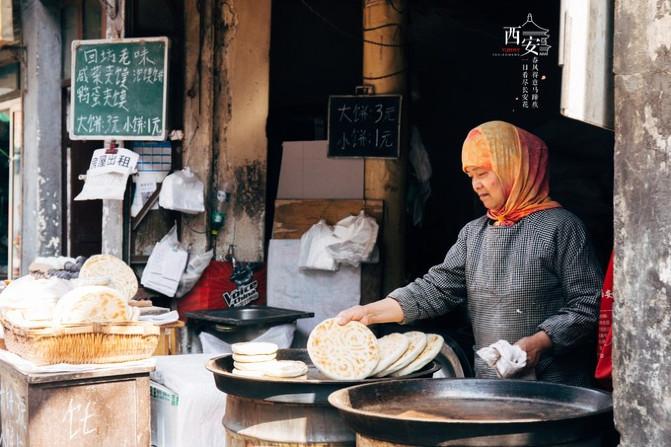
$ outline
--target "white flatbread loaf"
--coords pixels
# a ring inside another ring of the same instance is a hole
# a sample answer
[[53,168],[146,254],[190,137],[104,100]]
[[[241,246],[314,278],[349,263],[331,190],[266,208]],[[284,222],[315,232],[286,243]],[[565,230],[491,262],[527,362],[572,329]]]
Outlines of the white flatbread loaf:
[[274,360],[276,358],[276,354],[267,354],[251,355],[247,355],[233,354],[233,358],[234,362],[248,363],[259,362],[266,362]]
[[361,323],[352,321],[342,326],[337,323],[335,319],[327,319],[316,326],[311,332],[307,342],[308,353],[313,363],[323,374],[332,379],[341,380],[358,380],[366,378],[373,371],[379,360],[379,353],[377,339],[370,329]]
[[85,262],[80,270],[79,277],[85,280],[98,277],[105,277],[109,278],[109,286],[118,290],[123,294],[127,301],[134,297],[138,290],[138,284],[136,275],[130,267],[120,259],[114,256],[108,255],[94,255]]
[[239,370],[234,368],[232,371],[232,374],[246,377],[250,377],[259,378],[264,376],[264,372],[262,371],[253,371]]
[[283,360],[279,360],[265,370],[265,375],[269,377],[280,378],[293,378],[306,375],[308,371],[307,365],[303,361]]
[[375,375],[375,377],[385,377],[403,368],[416,359],[426,346],[427,342],[427,338],[424,333],[416,331],[412,331],[402,334],[408,338],[409,342],[408,348],[402,356],[397,361],[393,363],[387,368],[381,372]]
[[235,343],[231,345],[232,352],[235,354],[244,355],[262,355],[275,354],[279,348],[276,344],[267,342],[241,342],[239,343]]
[[255,362],[242,362],[234,361],[234,368],[243,371],[265,371],[276,363],[276,360],[269,360],[271,361]]
[[407,337],[400,333],[392,333],[378,339],[378,344],[380,359],[377,365],[370,375],[373,376],[384,370],[401,357],[407,349],[409,345],[409,341]]
[[106,322],[119,322],[130,321],[131,311],[124,296],[118,290],[103,286],[86,286],[76,288],[66,294],[59,300],[54,309],[54,322],[60,324]]
[[440,352],[444,342],[444,340],[442,336],[435,334],[427,334],[427,344],[425,348],[416,359],[403,368],[391,374],[392,377],[399,377],[414,373],[433,360]]

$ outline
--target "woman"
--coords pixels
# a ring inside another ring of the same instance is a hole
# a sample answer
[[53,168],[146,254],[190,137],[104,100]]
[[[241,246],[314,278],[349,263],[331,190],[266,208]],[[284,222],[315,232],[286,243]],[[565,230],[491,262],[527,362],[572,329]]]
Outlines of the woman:
[[[547,170],[547,147],[538,137],[501,120],[479,125],[468,134],[462,149],[462,168],[471,179],[473,189],[487,209],[486,215],[468,223],[461,231],[442,264],[432,267],[427,274],[404,287],[394,290],[386,299],[364,306],[356,306],[339,313],[338,320],[342,325],[351,320],[369,324],[391,322],[407,322],[442,315],[466,301],[473,327],[476,350],[502,339],[520,346],[527,354],[527,366],[534,368],[538,380],[585,386],[590,386],[594,360],[594,346],[601,282],[601,273],[581,221],[550,198]],[[476,356],[475,363],[476,377],[495,378],[496,372]]]

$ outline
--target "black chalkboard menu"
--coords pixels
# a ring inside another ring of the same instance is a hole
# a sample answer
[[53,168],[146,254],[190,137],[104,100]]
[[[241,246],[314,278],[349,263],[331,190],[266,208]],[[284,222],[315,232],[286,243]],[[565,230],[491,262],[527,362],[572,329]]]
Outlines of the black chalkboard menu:
[[361,95],[357,96],[330,96],[328,110],[328,157],[360,157],[383,158],[398,158],[400,145],[400,132],[402,95]]

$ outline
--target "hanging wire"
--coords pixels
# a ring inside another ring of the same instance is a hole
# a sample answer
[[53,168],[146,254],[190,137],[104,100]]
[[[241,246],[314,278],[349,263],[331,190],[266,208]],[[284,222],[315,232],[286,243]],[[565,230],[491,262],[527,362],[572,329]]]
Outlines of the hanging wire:
[[[361,38],[341,29],[341,28],[329,20],[307,3],[307,0],[301,0],[301,2],[310,12],[332,28],[340,34],[352,39],[361,40]],[[373,41],[364,38],[363,42],[384,47],[405,47],[405,44],[391,44]],[[366,29],[363,31],[369,31],[375,29],[382,28],[388,26],[401,26],[398,24],[388,24],[384,25],[370,29]]]
[[405,10],[401,10],[395,6],[394,1],[395,0],[387,0],[387,3],[392,7],[390,8],[394,9],[397,13],[402,14],[406,11]]
[[366,76],[363,77],[364,80],[377,80],[384,79],[398,75],[399,75],[407,71],[407,67],[400,70],[392,73],[391,73],[379,76],[372,77]]
[[188,223],[186,219],[183,219],[183,224],[192,232],[198,234],[207,234],[207,231],[200,231],[194,228]]

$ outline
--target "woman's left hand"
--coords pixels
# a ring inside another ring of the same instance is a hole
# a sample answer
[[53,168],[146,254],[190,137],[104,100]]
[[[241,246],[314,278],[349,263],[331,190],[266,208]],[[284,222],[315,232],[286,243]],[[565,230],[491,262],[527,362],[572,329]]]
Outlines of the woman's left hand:
[[547,333],[543,331],[539,331],[534,335],[522,338],[514,344],[518,346],[527,353],[527,367],[536,367],[542,353],[552,347],[552,342]]

